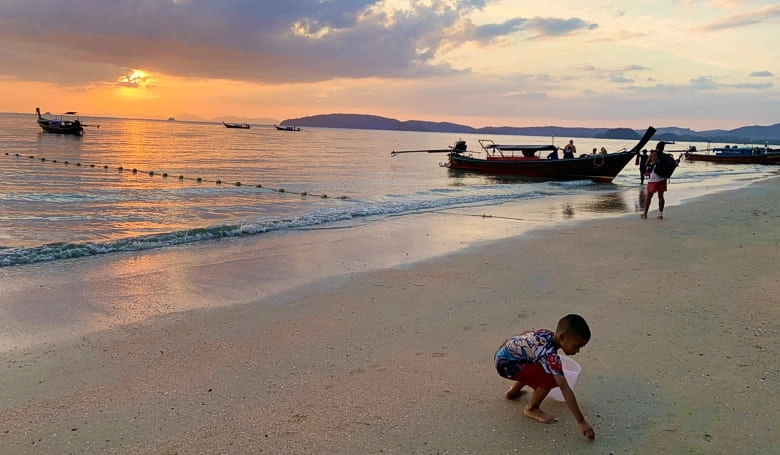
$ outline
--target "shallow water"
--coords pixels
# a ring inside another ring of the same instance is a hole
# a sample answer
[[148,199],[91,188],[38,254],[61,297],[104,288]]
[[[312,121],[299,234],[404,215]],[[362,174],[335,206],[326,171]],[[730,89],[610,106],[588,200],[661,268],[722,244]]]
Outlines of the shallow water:
[[[623,213],[641,210],[637,167],[631,162],[611,185],[595,184],[589,181],[557,182],[533,182],[454,172],[440,166],[447,154],[411,153],[390,157],[393,150],[444,149],[463,138],[472,150],[482,136],[386,131],[306,128],[299,132],[276,131],[271,125],[255,125],[251,130],[229,129],[218,123],[82,118],[83,123],[101,126],[88,128],[82,138],[41,133],[32,115],[0,114],[0,267],[129,251],[139,251],[213,240],[226,237],[248,236],[341,223],[374,222],[383,218],[466,207],[485,207],[564,196],[585,196],[588,202],[561,209],[561,213],[544,220],[549,223],[601,213]],[[684,162],[674,176],[675,188],[688,188],[677,195],[708,193],[766,177],[776,169],[758,166],[729,166]],[[612,151],[634,146],[630,141],[575,139],[580,151],[603,146]],[[560,138],[505,136],[490,138],[503,143],[537,143],[564,142]]]

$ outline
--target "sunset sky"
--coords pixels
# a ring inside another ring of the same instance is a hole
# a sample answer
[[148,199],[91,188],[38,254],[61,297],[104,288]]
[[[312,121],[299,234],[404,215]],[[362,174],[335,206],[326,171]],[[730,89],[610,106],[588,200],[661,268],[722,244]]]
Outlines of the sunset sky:
[[538,126],[542,125],[643,128],[648,125],[685,127],[700,130],[780,123],[780,3],[776,1],[732,0],[534,1],[512,0],[112,0],[0,0],[0,112],[78,111],[83,115],[143,118],[236,118],[277,120],[326,113],[374,114],[404,120],[448,121],[473,126]]

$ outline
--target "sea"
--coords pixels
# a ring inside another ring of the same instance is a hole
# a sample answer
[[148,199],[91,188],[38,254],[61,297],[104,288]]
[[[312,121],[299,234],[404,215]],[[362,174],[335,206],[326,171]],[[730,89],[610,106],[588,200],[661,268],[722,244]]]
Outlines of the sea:
[[[545,223],[561,223],[586,217],[622,215],[640,211],[642,202],[638,168],[632,160],[611,184],[597,184],[590,181],[532,181],[452,171],[443,166],[447,153],[427,153],[431,150],[446,150],[458,140],[465,140],[470,150],[479,150],[478,139],[489,139],[502,144],[564,144],[573,138],[579,154],[604,146],[611,152],[634,147],[634,141],[560,137],[492,136],[465,134],[318,128],[303,128],[299,131],[277,131],[273,125],[253,125],[251,129],[226,129],[221,123],[81,117],[87,126],[82,137],[43,133],[37,125],[34,114],[0,114],[0,268],[74,259],[87,260],[100,256],[195,245],[218,240],[335,226],[361,225],[395,218],[467,208],[481,214],[509,202],[519,207],[542,200],[578,196],[593,202],[545,219]],[[692,197],[736,188],[776,175],[777,167],[683,162],[673,176],[671,190]],[[694,145],[700,150],[725,144],[686,143],[666,146],[669,151]]]

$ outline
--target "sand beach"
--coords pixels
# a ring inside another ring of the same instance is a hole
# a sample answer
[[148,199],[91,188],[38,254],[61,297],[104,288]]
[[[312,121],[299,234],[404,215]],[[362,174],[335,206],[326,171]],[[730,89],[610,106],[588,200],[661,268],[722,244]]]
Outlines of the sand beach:
[[[341,267],[339,275],[300,286],[291,278],[285,292],[273,292],[268,282],[285,282],[289,274],[260,265],[263,259],[286,252],[285,269],[295,275],[314,274],[323,253],[321,244],[287,245],[281,235],[274,249],[252,249],[253,241],[236,240],[234,251],[211,253],[208,247],[105,259],[100,268],[75,261],[51,266],[45,275],[25,274],[33,265],[6,272],[2,320],[17,322],[7,329],[0,361],[0,448],[7,454],[507,454],[520,453],[609,454],[780,454],[779,343],[780,179],[774,178],[737,190],[710,195],[667,208],[665,220],[640,220],[638,214],[593,219],[474,245],[455,253],[404,264],[403,256],[423,243],[455,241],[455,229],[402,236],[374,227],[368,236],[328,231],[332,267]],[[567,312],[584,315],[594,335],[576,359],[584,368],[574,391],[597,436],[594,442],[584,440],[564,404],[548,400],[542,406],[560,420],[548,426],[523,417],[524,396],[514,402],[502,398],[509,383],[494,372],[492,354],[504,338],[523,330],[552,326]],[[395,251],[390,266],[352,272],[349,263],[379,247]],[[462,224],[472,230],[501,220],[471,219]],[[52,328],[65,320],[80,330],[60,332]],[[359,244],[347,249],[346,235]],[[58,298],[77,307],[57,306]]]

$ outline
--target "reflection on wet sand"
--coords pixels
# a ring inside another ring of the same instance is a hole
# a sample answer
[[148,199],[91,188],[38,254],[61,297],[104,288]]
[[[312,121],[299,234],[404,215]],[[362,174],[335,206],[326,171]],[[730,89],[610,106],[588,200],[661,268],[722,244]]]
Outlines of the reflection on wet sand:
[[600,213],[615,212],[621,212],[623,213],[628,212],[628,206],[624,199],[624,193],[620,192],[609,193],[600,195],[596,195],[596,199],[592,203],[588,205],[588,208],[594,212]]

